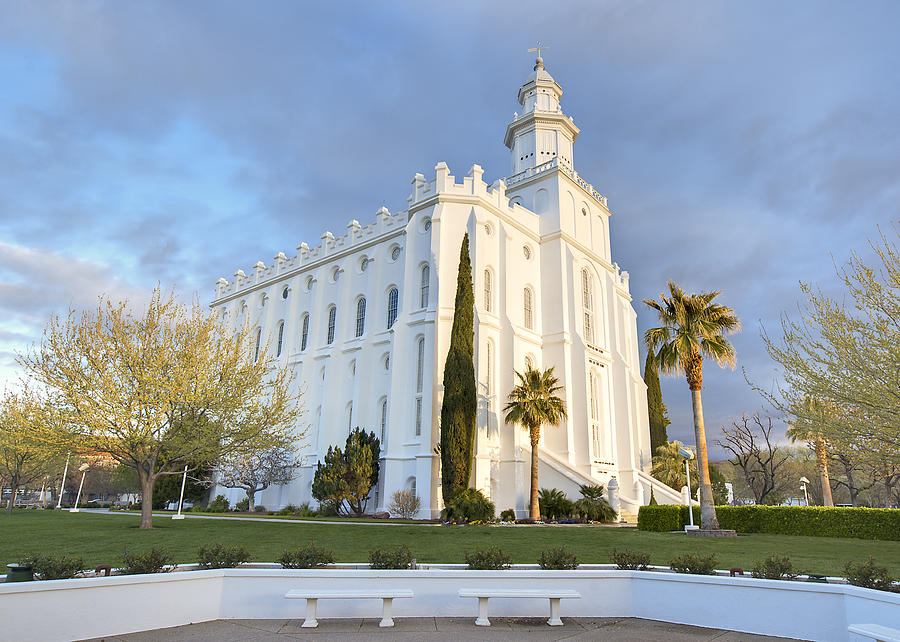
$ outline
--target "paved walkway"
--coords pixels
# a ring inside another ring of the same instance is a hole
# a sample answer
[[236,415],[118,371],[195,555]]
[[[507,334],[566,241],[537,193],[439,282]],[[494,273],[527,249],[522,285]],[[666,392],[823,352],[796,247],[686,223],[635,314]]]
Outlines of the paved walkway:
[[502,640],[665,641],[710,641],[723,642],[785,640],[771,637],[633,618],[563,618],[564,627],[548,627],[544,618],[513,618],[491,617],[491,628],[475,627],[473,618],[395,618],[395,628],[378,629],[378,619],[320,619],[317,629],[300,629],[302,620],[222,620],[106,638],[102,639],[132,642],[170,641],[217,642],[307,639],[312,640],[451,640],[455,641]]
[[[194,515],[190,513],[183,513],[184,518],[189,519],[223,520],[236,521],[250,521],[256,523],[268,523],[272,522],[279,523],[304,524],[347,525],[382,526],[418,526],[429,527],[442,526],[438,523],[396,523],[377,521],[354,521],[349,518],[337,520],[289,519],[270,517],[233,516],[221,515]],[[84,513],[140,517],[140,513],[123,511],[110,511],[106,509],[78,509]],[[173,513],[153,513],[153,518],[172,518]]]

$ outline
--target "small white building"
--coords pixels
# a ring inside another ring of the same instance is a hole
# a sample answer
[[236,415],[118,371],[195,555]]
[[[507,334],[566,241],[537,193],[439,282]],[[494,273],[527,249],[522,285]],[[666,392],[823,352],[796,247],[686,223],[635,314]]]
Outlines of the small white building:
[[[406,210],[392,214],[383,206],[366,226],[352,219],[340,236],[326,230],[315,248],[301,242],[291,259],[279,252],[270,266],[258,261],[249,274],[238,270],[232,283],[220,278],[212,306],[241,324],[248,318],[257,329],[261,350],[267,346],[295,370],[307,409],[308,437],[302,447],[304,467],[294,483],[262,492],[256,500],[270,509],[313,501],[310,490],[315,466],[330,445],[343,446],[350,429],[359,426],[380,435],[382,446],[381,479],[368,508],[385,511],[395,490],[411,487],[423,501],[420,517],[436,517],[441,509],[439,435],[443,371],[453,317],[460,246],[464,233],[469,233],[475,295],[475,357],[479,404],[472,485],[494,500],[498,511],[512,507],[519,516],[527,516],[530,475],[530,443],[524,428],[504,424],[502,407],[515,382],[514,370],[553,367],[564,388],[569,420],[557,427],[544,427],[540,453],[540,486],[563,489],[574,500],[580,484],[608,483],[615,476],[623,512],[633,513],[650,499],[650,446],[646,393],[639,362],[635,311],[631,304],[628,275],[611,260],[608,200],[574,171],[573,148],[580,130],[560,107],[561,88],[538,60],[517,94],[522,110],[507,127],[504,142],[511,151],[511,176],[486,184],[481,166],[475,165],[458,181],[444,162],[437,163],[433,177],[413,176]],[[681,496],[655,483],[657,500],[678,503]]]

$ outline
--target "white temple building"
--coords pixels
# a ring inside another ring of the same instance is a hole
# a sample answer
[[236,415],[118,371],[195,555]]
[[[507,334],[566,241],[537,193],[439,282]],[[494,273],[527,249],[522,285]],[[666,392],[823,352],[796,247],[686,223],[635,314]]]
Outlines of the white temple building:
[[[350,428],[360,426],[381,436],[381,477],[368,510],[387,510],[393,491],[412,488],[423,502],[419,518],[437,517],[441,508],[439,434],[443,371],[453,317],[460,246],[465,232],[469,234],[475,296],[475,358],[479,403],[472,484],[496,503],[497,512],[514,507],[518,516],[528,516],[531,450],[526,429],[504,424],[502,407],[515,382],[514,370],[554,367],[565,392],[569,420],[557,427],[544,426],[540,451],[540,487],[562,489],[575,500],[579,485],[617,481],[622,513],[630,514],[649,501],[651,482],[659,503],[683,503],[682,496],[649,478],[651,457],[646,392],[639,361],[636,315],[631,303],[628,275],[612,261],[608,201],[575,171],[573,150],[580,128],[560,109],[561,88],[539,59],[517,94],[521,110],[507,126],[504,142],[511,152],[511,175],[487,184],[481,167],[475,164],[460,181],[439,161],[432,177],[414,174],[406,210],[392,214],[382,206],[367,225],[351,219],[342,235],[326,230],[315,248],[302,242],[290,259],[279,251],[270,266],[258,261],[248,275],[238,269],[232,282],[218,280],[212,307],[240,324],[248,319],[257,328],[259,345],[273,351],[294,369],[303,392],[308,435],[301,448],[304,464],[295,482],[259,493],[256,502],[271,509],[310,501],[314,468],[331,444],[343,447]],[[231,500],[241,499],[244,491],[230,491]]]

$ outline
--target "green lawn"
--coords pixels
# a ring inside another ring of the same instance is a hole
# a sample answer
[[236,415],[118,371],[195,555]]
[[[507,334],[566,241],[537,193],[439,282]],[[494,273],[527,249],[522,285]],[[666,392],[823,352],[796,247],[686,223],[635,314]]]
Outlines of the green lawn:
[[83,556],[88,567],[102,563],[117,564],[124,549],[139,551],[162,545],[169,549],[180,563],[194,562],[200,545],[215,543],[239,544],[247,548],[255,561],[272,561],[286,548],[303,545],[312,540],[335,550],[339,561],[364,562],[374,547],[407,544],[420,562],[463,562],[464,551],[498,545],[518,563],[535,563],[542,550],[564,544],[584,563],[608,563],[608,552],[614,548],[629,548],[650,553],[653,564],[666,565],[673,556],[689,552],[718,554],[718,568],[741,567],[748,571],[755,561],[771,554],[787,555],[802,571],[841,575],[845,562],[873,557],[895,575],[900,575],[900,543],[857,539],[768,535],[747,535],[724,540],[693,538],[680,534],[642,532],[631,528],[564,526],[529,527],[399,526],[281,523],[252,519],[242,521],[154,518],[154,530],[138,530],[139,516],[108,515],[60,511],[18,510],[12,516],[0,515],[0,563],[16,562],[22,555],[40,552]]

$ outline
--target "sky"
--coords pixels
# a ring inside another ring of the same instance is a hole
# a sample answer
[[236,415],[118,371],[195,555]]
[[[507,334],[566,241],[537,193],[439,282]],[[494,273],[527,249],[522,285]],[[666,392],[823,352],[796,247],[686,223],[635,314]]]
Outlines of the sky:
[[[721,427],[742,413],[765,409],[744,375],[768,388],[778,375],[760,340],[760,327],[776,329],[782,314],[797,312],[800,280],[834,289],[836,266],[897,220],[900,201],[900,4],[893,2],[503,2],[230,2],[226,1],[70,2],[5,0],[0,12],[0,382],[16,379],[15,355],[38,341],[50,315],[94,305],[99,295],[142,301],[157,283],[209,303],[216,279],[282,252],[292,257],[300,240],[316,246],[325,228],[340,232],[350,219],[370,222],[379,207],[403,211],[413,174],[432,175],[439,160],[461,177],[474,162],[484,166],[486,182],[509,175],[510,159],[502,135],[518,104],[515,95],[535,62],[527,49],[543,40],[545,66],[564,89],[562,106],[582,130],[574,150],[577,171],[610,200],[613,259],[630,274],[639,333],[655,322],[642,299],[657,297],[671,278],[690,291],[721,290],[720,301],[733,307],[745,326],[734,341],[740,366],[734,371],[705,366],[704,408],[712,458],[723,455],[714,442]],[[663,395],[671,416],[670,437],[693,443],[689,391],[683,378],[663,378]]]

